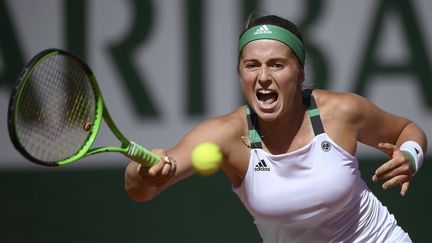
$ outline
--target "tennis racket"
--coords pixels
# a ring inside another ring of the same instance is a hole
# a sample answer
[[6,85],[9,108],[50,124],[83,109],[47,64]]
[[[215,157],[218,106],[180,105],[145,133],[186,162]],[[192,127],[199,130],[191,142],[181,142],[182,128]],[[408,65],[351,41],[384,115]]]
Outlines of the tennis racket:
[[[147,150],[140,145],[129,140],[122,134],[113,121],[105,105],[95,77],[89,67],[81,60],[70,52],[57,49],[49,49],[41,52],[31,59],[22,71],[10,98],[8,113],[8,128],[10,137],[16,149],[26,158],[38,164],[48,166],[60,166],[72,163],[84,157],[103,152],[118,152],[143,165],[150,166],[159,162],[159,156]],[[108,146],[92,148],[100,128],[103,119],[115,136],[120,141],[121,145],[117,147],[113,146]]]

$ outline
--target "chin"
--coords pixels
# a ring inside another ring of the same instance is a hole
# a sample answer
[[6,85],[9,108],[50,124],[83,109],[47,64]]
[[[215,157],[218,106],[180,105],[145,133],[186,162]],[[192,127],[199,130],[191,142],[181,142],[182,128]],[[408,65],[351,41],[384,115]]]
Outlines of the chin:
[[258,114],[258,115],[260,119],[261,120],[265,122],[272,122],[277,120],[277,116],[276,116],[273,114],[263,113],[265,114]]
[[257,104],[255,107],[255,111],[259,118],[264,121],[269,122],[277,120],[280,116],[281,112],[281,107],[279,106],[277,106],[271,109],[263,109],[262,107]]

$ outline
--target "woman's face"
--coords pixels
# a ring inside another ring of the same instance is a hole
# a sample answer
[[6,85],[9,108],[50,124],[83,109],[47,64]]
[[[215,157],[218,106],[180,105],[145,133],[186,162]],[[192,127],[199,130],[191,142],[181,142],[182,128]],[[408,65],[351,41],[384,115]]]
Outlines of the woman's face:
[[248,102],[260,118],[264,120],[271,121],[275,120],[294,107],[295,97],[300,94],[301,85],[304,79],[304,71],[300,66],[296,57],[288,46],[276,40],[261,39],[250,42],[243,48],[238,67],[241,79],[241,83],[244,94]]

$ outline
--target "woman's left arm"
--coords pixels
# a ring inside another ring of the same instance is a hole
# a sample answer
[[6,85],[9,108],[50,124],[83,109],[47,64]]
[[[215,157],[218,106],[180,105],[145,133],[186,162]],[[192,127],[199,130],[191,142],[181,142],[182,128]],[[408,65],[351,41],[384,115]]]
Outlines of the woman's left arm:
[[411,178],[417,171],[423,159],[423,153],[426,153],[427,145],[427,140],[425,134],[419,126],[410,120],[384,111],[373,104],[363,97],[357,96],[356,101],[358,109],[359,120],[358,131],[358,141],[377,148],[389,156],[389,160],[380,166],[371,179],[375,182],[382,179],[388,180],[382,184],[382,188],[387,189],[401,184],[400,195],[405,196],[408,190]]
[[395,143],[379,143],[378,148],[389,156],[390,160],[385,163],[378,168],[372,178],[374,182],[383,179],[389,179],[381,185],[384,190],[393,187],[397,185],[401,185],[401,190],[400,192],[401,196],[405,196],[409,188],[411,177],[419,170],[423,160],[423,155],[426,151],[427,145],[426,137],[420,128],[414,123],[410,121],[403,129]]

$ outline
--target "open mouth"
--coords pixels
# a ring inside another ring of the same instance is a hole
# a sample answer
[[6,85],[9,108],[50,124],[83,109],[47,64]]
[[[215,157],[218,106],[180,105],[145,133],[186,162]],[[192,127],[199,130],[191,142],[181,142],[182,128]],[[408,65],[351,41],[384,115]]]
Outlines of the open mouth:
[[262,105],[269,106],[276,102],[278,99],[278,95],[276,92],[268,90],[259,90],[258,92],[257,90],[256,96],[258,100]]

